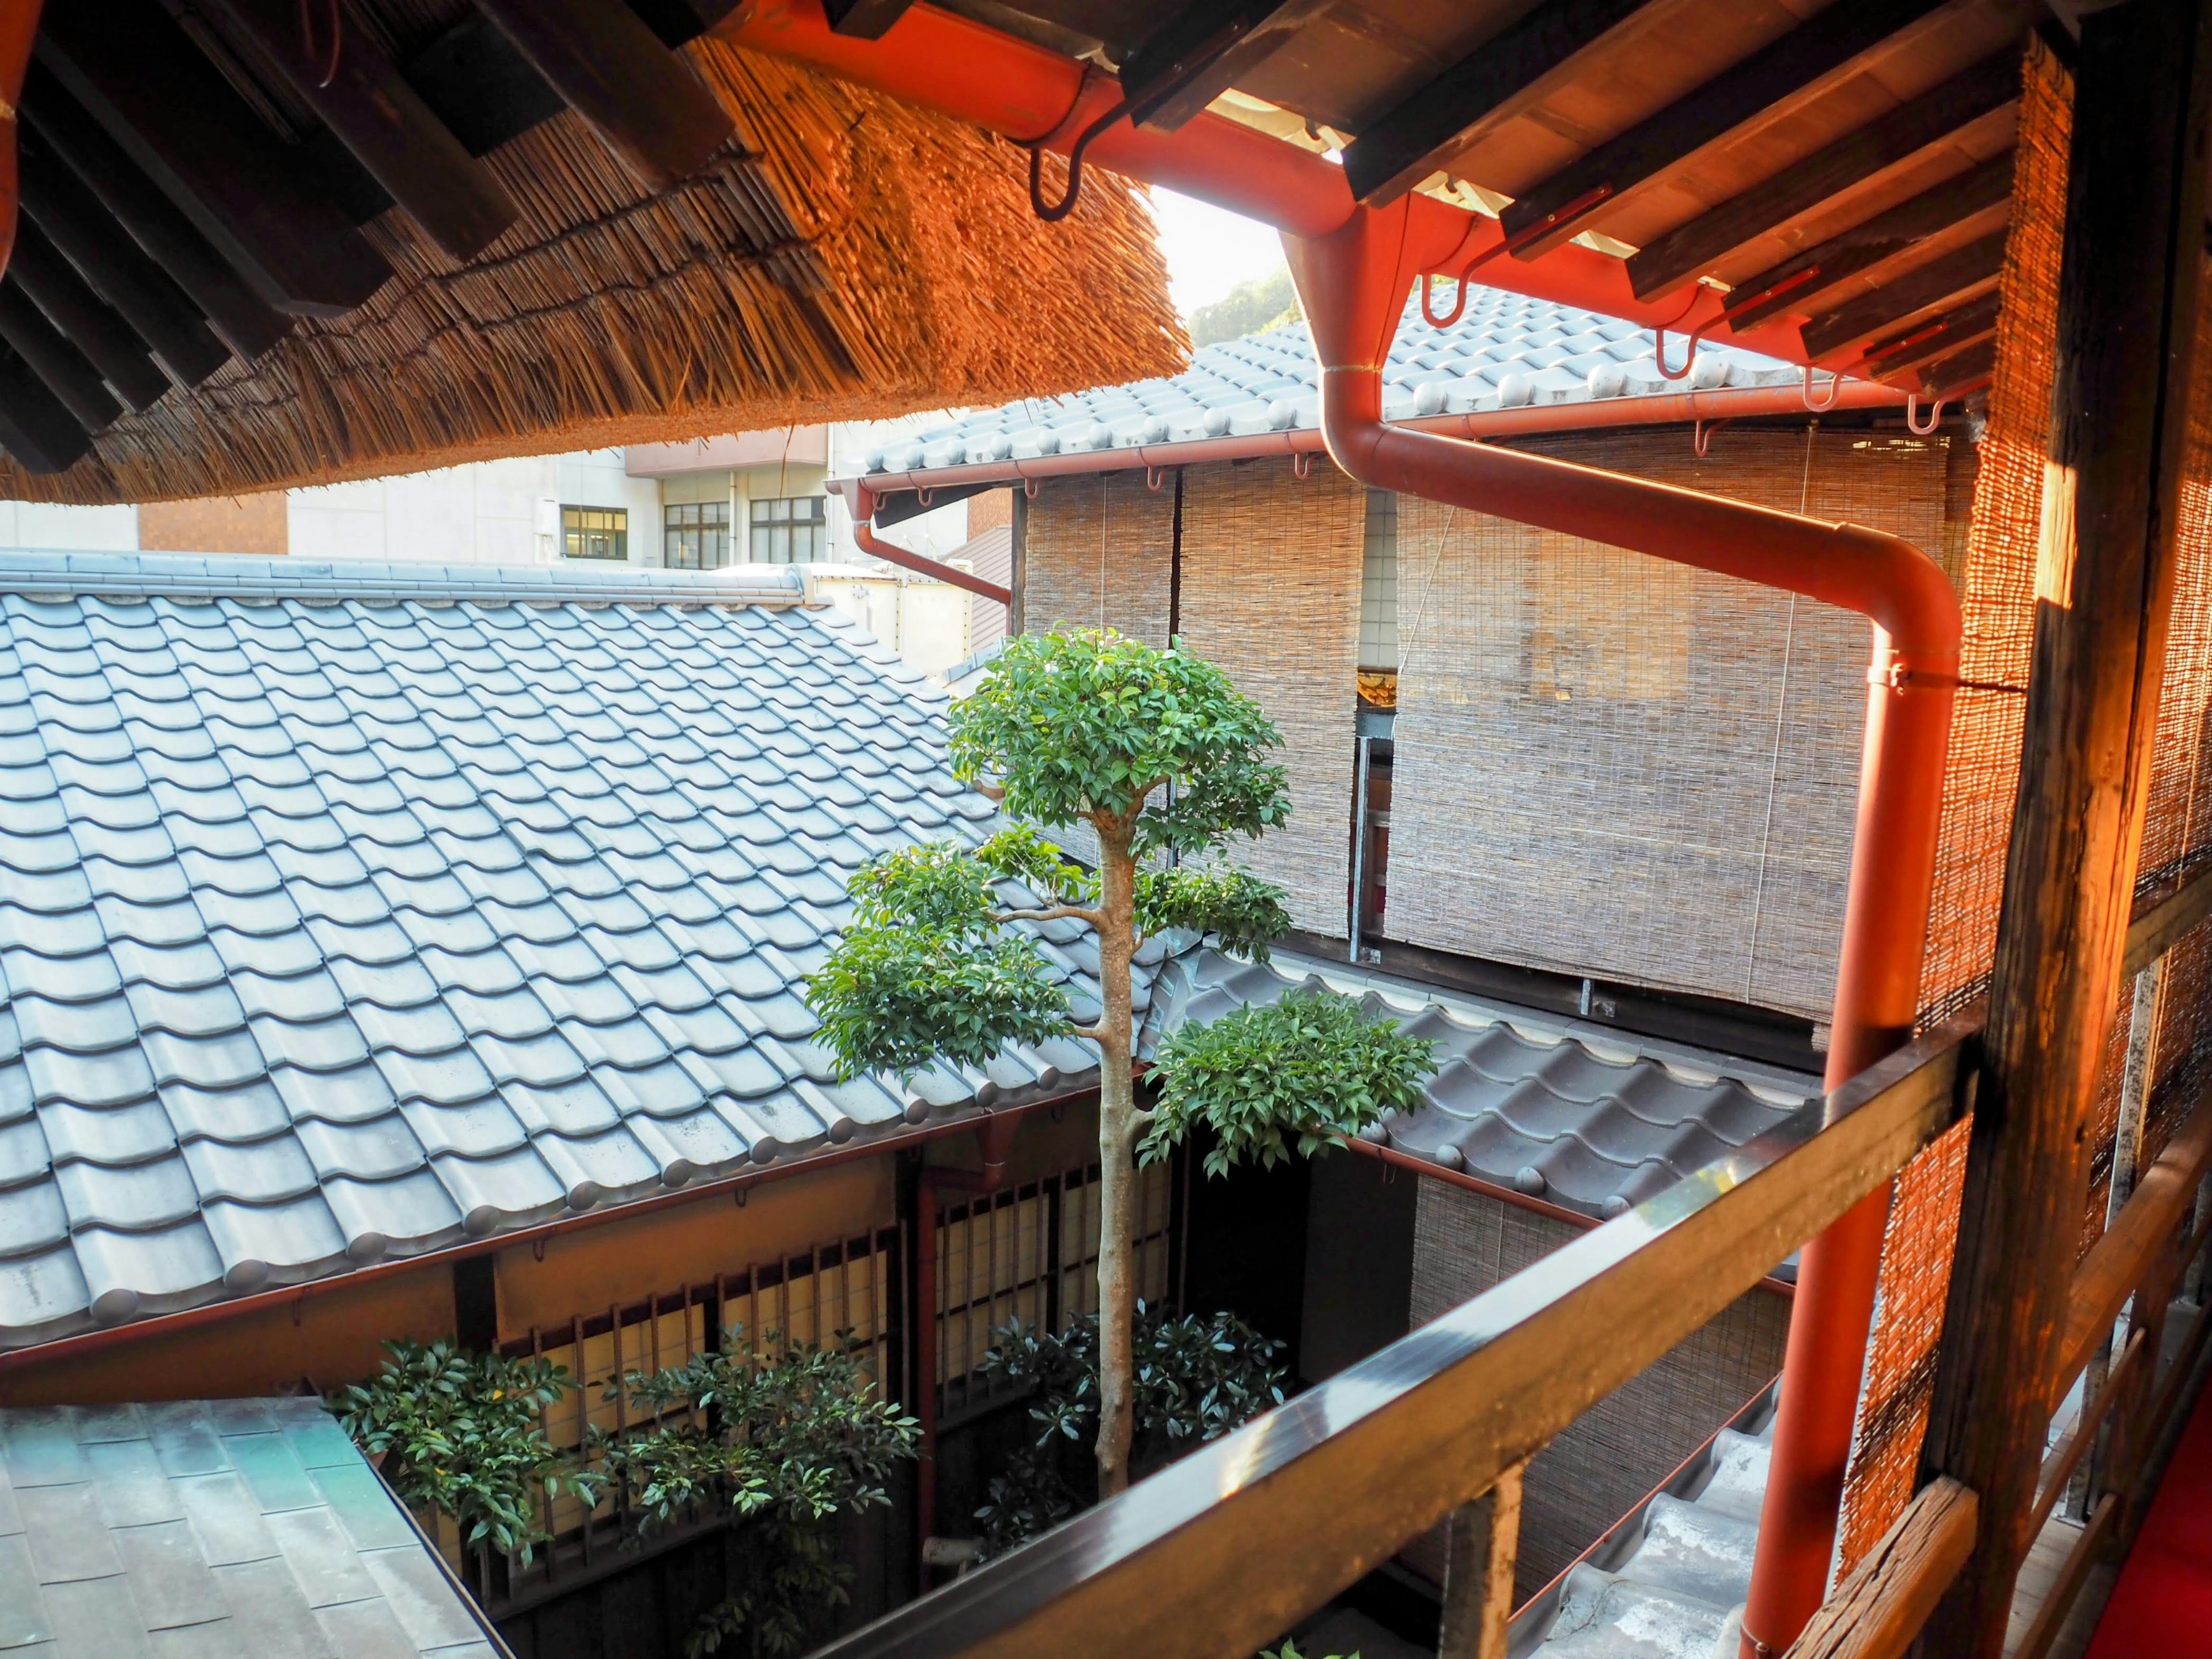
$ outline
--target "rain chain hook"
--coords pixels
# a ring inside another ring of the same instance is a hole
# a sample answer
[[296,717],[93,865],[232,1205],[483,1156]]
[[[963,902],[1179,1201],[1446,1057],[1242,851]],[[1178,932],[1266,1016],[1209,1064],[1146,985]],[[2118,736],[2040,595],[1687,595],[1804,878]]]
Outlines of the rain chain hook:
[[1313,455],[1311,451],[1299,451],[1292,453],[1292,472],[1296,478],[1303,480],[1310,477],[1312,467]]
[[[322,0],[330,33],[326,53],[323,52],[319,76],[315,84],[319,90],[331,87],[337,76],[343,42],[343,20],[339,0]],[[299,16],[302,51],[311,63],[319,57],[314,21],[315,0],[299,0]]]
[[1843,377],[1840,371],[1832,371],[1826,401],[1816,402],[1813,396],[1814,368],[1809,363],[1803,368],[1803,401],[1808,410],[1815,412],[1826,412],[1834,408],[1840,394],[1840,386]]
[[1734,416],[1710,420],[1699,418],[1693,421],[1693,449],[1695,456],[1700,459],[1707,458],[1711,438],[1719,429],[1732,423]]
[[1474,270],[1507,250],[1510,242],[1502,240],[1471,258],[1457,273],[1455,298],[1450,310],[1441,317],[1433,311],[1431,285],[1433,277],[1445,274],[1440,271],[1424,273],[1419,284],[1421,309],[1424,319],[1431,327],[1441,330],[1452,326],[1462,316],[1467,302],[1469,281]]
[[1066,196],[1056,204],[1047,204],[1042,197],[1042,163],[1047,140],[1042,137],[1027,144],[1030,153],[1029,185],[1031,205],[1038,219],[1054,223],[1066,218],[1074,210],[1080,194],[1083,157],[1092,142],[1127,112],[1127,104],[1125,99],[1119,100],[1084,130],[1072,144],[1067,160],[1068,180]]
[[1726,320],[1725,309],[1703,323],[1687,335],[1687,351],[1680,369],[1670,370],[1667,365],[1667,338],[1669,329],[1679,327],[1696,307],[1705,289],[1701,284],[1694,287],[1689,301],[1670,323],[1655,326],[1655,362],[1662,378],[1673,381],[1687,379],[1693,370],[1699,345],[1706,333]]
[[1917,436],[1932,435],[1938,428],[1948,398],[1940,398],[1936,400],[1925,424],[1918,419],[1919,397],[1916,394],[1909,396],[1905,421],[1908,431]]

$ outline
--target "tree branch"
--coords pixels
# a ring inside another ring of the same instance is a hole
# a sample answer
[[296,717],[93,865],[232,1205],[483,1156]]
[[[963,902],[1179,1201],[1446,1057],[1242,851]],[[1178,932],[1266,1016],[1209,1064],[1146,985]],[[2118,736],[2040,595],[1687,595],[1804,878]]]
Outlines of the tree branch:
[[979,779],[969,785],[976,793],[994,803],[1003,802],[1006,793],[1003,786]]
[[1085,921],[1096,929],[1103,926],[1098,913],[1079,906],[1062,904],[1035,908],[1025,908],[988,913],[988,919],[998,926],[1017,921],[1042,922],[1061,919],[1074,919]]
[[1103,1030],[1097,1026],[1073,1026],[1071,1029],[1073,1036],[1096,1042],[1103,1043],[1104,1035]]

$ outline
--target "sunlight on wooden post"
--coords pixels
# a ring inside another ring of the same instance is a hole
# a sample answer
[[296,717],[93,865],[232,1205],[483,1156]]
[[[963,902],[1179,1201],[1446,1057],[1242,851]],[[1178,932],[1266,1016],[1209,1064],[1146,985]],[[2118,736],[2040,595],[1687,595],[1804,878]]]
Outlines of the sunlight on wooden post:
[[1450,1519],[1438,1659],[1505,1659],[1508,1624],[1512,1609],[1525,1462],[1504,1470],[1490,1490],[1455,1510]]

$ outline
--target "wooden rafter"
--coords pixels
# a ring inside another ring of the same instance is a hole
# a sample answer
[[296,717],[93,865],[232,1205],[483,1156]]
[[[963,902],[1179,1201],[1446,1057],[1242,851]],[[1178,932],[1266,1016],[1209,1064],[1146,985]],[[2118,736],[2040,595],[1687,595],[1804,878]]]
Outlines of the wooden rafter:
[[280,69],[297,93],[401,208],[450,256],[464,260],[482,251],[517,220],[520,210],[489,171],[471,156],[372,40],[357,35],[344,40],[332,64],[311,46],[301,30],[296,0],[218,0],[222,10]]
[[98,370],[49,320],[16,283],[0,280],[0,335],[88,433],[102,431],[121,415],[122,406],[102,382]]
[[2021,85],[2018,52],[2009,47],[1785,167],[1768,179],[1646,244],[1628,262],[1632,286],[1639,298],[1652,298],[1704,272],[1713,262],[2017,100]]
[[[101,202],[150,258],[167,272],[204,313],[214,331],[240,356],[250,360],[269,348],[291,328],[291,321],[265,303],[195,228],[191,222],[52,76],[34,64],[27,84],[24,118],[44,146],[54,152]],[[110,380],[135,407],[143,406],[110,374]],[[64,332],[76,336],[75,328],[56,318]]]
[[1807,323],[1802,336],[1808,356],[1816,362],[1883,334],[1923,312],[1955,301],[1995,283],[2002,265],[2006,235],[2000,230],[1905,272],[1883,287],[1857,296]]
[[337,316],[362,303],[390,276],[390,267],[301,167],[280,138],[239,95],[157,0],[66,0],[50,8],[40,46],[40,58],[270,306],[294,314]]
[[52,322],[92,362],[109,386],[135,411],[149,407],[168,392],[171,383],[137,331],[94,291],[55,246],[27,218],[20,227],[7,275],[9,283],[19,284]]
[[1826,295],[1849,279],[1934,237],[2004,206],[2010,198],[2014,158],[2008,154],[1960,173],[1740,283],[1727,297],[1726,310],[1732,328],[1742,329],[1787,311],[1804,313],[1820,310]]
[[481,7],[535,68],[652,188],[664,189],[695,173],[727,141],[734,126],[712,93],[681,58],[671,53],[641,20],[617,0],[478,0]]
[[92,438],[77,419],[13,348],[0,344],[0,447],[27,471],[51,474],[64,471],[90,450]]
[[1964,305],[1920,322],[1895,337],[1878,343],[1866,350],[1863,359],[1863,373],[1875,379],[1891,380],[1995,334],[2000,300],[1995,288]]
[[1364,128],[1343,153],[1346,178],[1355,196],[1373,205],[1387,205],[1437,170],[1443,159],[1466,148],[1544,92],[1571,60],[1638,20],[1663,0],[1544,0],[1528,14]]
[[1500,216],[1516,257],[1532,260],[1591,227],[1599,215],[1630,191],[1655,179],[1700,149],[1755,118],[1772,116],[1810,95],[1832,76],[1936,10],[1944,0],[1856,0],[1829,8],[1659,112],[1600,145],[1521,195]]
[[21,185],[24,210],[90,284],[145,342],[173,380],[187,387],[198,384],[227,362],[229,353],[208,328],[188,297],[140,248],[80,179],[25,132],[21,141]]
[[1271,55],[1327,6],[1328,0],[1193,0],[1121,66],[1121,81],[1132,123],[1168,131],[1180,127]]

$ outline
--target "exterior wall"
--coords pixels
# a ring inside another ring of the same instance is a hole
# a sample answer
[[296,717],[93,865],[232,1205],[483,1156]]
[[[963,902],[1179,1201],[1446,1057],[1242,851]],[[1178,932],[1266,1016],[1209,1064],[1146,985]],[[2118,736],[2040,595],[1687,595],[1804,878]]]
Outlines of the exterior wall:
[[0,500],[0,548],[46,550],[139,551],[139,509],[131,506],[71,506]]
[[629,514],[629,550],[632,563],[659,563],[660,514],[659,489],[653,480],[628,477],[617,449],[556,456],[503,459],[289,492],[289,544],[295,552],[317,558],[378,561],[419,560],[445,563],[550,563],[560,557],[562,505],[623,508]]
[[283,555],[289,550],[288,499],[285,491],[270,491],[254,495],[145,504],[137,508],[139,544],[142,550],[222,553],[268,556]]
[[870,568],[854,566],[817,566],[817,591],[830,605],[852,618],[899,655],[907,665],[924,673],[939,675],[968,658],[975,647],[972,628],[974,596],[944,582],[876,565]]
[[[1637,1378],[1592,1407],[1529,1464],[1525,1483],[1516,1600],[1533,1595],[1640,1501],[1676,1466],[1770,1382],[1781,1368],[1790,1304],[1782,1294],[1754,1288]],[[1414,1327],[1426,1322],[1582,1235],[1573,1225],[1441,1182],[1423,1180],[1417,1198],[1410,1316]],[[1442,1538],[1437,1533],[1406,1552],[1408,1561],[1438,1583],[1442,1577]]]

